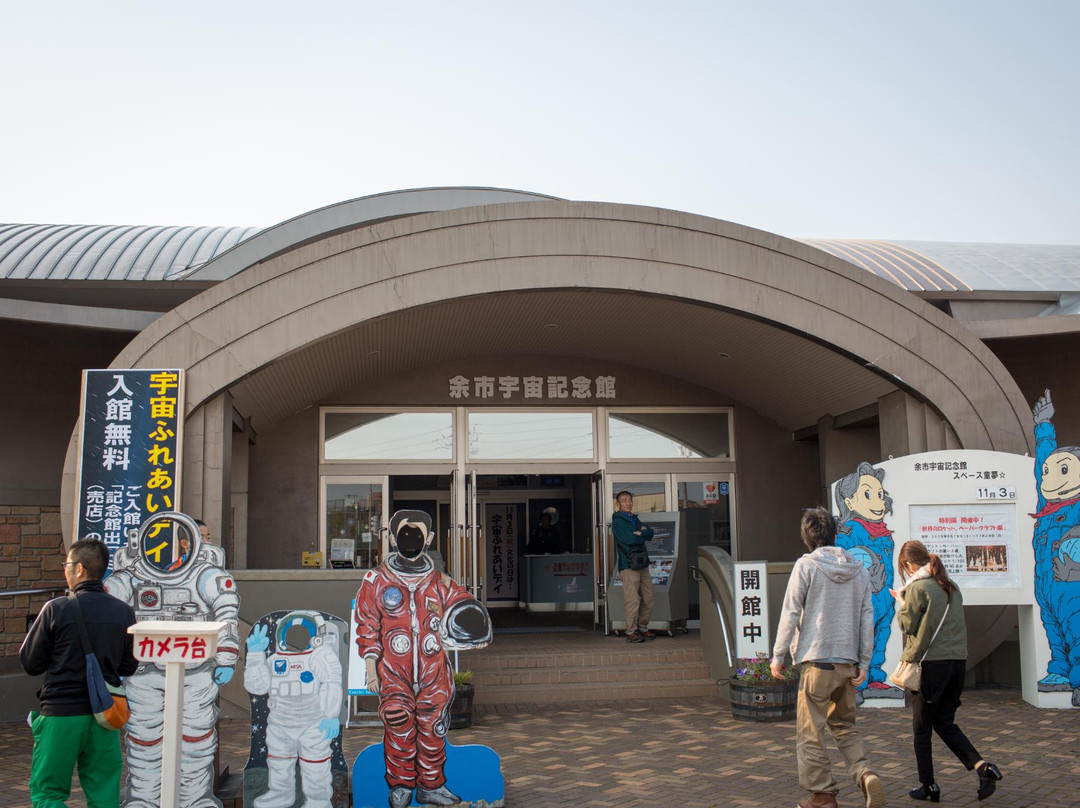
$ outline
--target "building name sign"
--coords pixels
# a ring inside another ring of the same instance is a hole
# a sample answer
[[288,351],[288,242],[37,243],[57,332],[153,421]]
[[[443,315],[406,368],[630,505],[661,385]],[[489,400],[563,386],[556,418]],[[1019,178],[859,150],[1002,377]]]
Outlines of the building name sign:
[[509,400],[518,399],[556,400],[561,399],[616,399],[616,376],[587,377],[583,376],[570,377],[565,375],[533,376],[477,376],[469,378],[459,374],[448,380],[448,392],[451,399],[473,399],[480,400],[500,398]]

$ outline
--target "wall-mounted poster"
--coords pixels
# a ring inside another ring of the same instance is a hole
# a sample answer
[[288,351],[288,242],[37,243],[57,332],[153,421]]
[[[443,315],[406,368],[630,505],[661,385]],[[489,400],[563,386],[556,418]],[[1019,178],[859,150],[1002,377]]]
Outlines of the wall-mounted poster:
[[1017,587],[1019,583],[1018,558],[1018,540],[1015,519],[1015,506],[1001,502],[975,505],[911,505],[910,538],[922,541],[928,551],[940,557],[949,575],[966,591],[969,586],[988,587]]
[[518,600],[519,586],[519,562],[527,530],[524,520],[525,504],[515,503],[485,503],[484,522],[487,554],[486,559],[485,589],[487,600]]

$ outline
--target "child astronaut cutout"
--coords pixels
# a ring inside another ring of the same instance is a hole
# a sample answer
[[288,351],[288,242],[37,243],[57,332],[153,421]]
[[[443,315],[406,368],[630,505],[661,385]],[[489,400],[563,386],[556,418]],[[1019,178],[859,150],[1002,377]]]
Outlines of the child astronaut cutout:
[[[214,795],[214,756],[217,745],[217,688],[231,680],[239,652],[238,621],[239,598],[233,578],[225,569],[223,548],[203,541],[199,528],[192,518],[180,512],[159,512],[133,531],[127,545],[117,550],[113,560],[114,572],[103,582],[108,593],[133,606],[138,620],[226,621],[214,659],[185,668],[180,795],[180,808],[220,808],[221,803]],[[151,662],[140,664],[135,674],[125,680],[131,717],[125,728],[126,779],[120,796],[123,808],[156,808],[160,804],[165,665]],[[172,531],[173,522],[180,528]]]
[[452,671],[447,650],[485,647],[492,639],[491,621],[485,607],[463,587],[437,571],[426,551],[432,540],[431,517],[422,511],[397,511],[388,523],[393,551],[379,567],[367,572],[356,596],[357,646],[365,662],[368,689],[380,695],[379,715],[383,722],[386,774],[391,808],[402,808],[411,804],[414,788],[419,805],[455,805],[462,800],[448,788],[444,771],[446,757],[445,742],[454,690]]
[[[296,766],[300,768],[304,808],[332,808],[331,742],[340,732],[340,713],[343,702],[343,676],[337,646],[340,641],[339,628],[317,611],[292,611],[277,620],[272,653],[267,654],[271,641],[267,623],[256,624],[248,637],[244,684],[250,694],[269,696],[265,738],[268,790],[254,799],[254,808],[291,808],[296,802]],[[285,638],[294,627],[306,631],[307,645],[302,650],[290,649]]]

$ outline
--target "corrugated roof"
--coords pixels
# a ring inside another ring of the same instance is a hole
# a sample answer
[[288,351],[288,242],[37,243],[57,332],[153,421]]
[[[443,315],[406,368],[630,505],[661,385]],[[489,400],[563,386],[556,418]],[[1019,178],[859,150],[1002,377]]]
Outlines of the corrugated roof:
[[1080,291],[1080,246],[906,241],[803,239],[804,242],[857,265],[911,292],[1010,292],[1064,294]]
[[161,280],[171,273],[199,266],[258,232],[260,228],[216,227],[0,224],[0,279],[95,280]]

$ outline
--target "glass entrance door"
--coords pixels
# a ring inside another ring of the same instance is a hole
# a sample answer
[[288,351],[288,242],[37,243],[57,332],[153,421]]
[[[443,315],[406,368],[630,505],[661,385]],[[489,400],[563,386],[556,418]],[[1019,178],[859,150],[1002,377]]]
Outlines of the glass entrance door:
[[[698,547],[710,545],[722,548],[734,557],[734,539],[733,510],[731,506],[733,499],[733,475],[675,474],[676,499],[679,511],[683,515],[685,551],[688,565],[696,567]],[[690,620],[696,620],[700,617],[698,587],[691,577],[688,581],[688,600]]]
[[323,554],[325,568],[374,568],[384,556],[385,500],[389,479],[385,476],[353,476],[349,477],[324,477],[321,489],[321,522],[319,551]]
[[610,575],[612,566],[610,557],[608,536],[610,515],[608,511],[609,498],[605,472],[601,470],[592,475],[591,484],[591,497],[592,515],[591,522],[593,533],[592,549],[594,578],[593,587],[593,622],[594,628],[603,627],[605,634],[609,632],[606,604],[607,582]]

